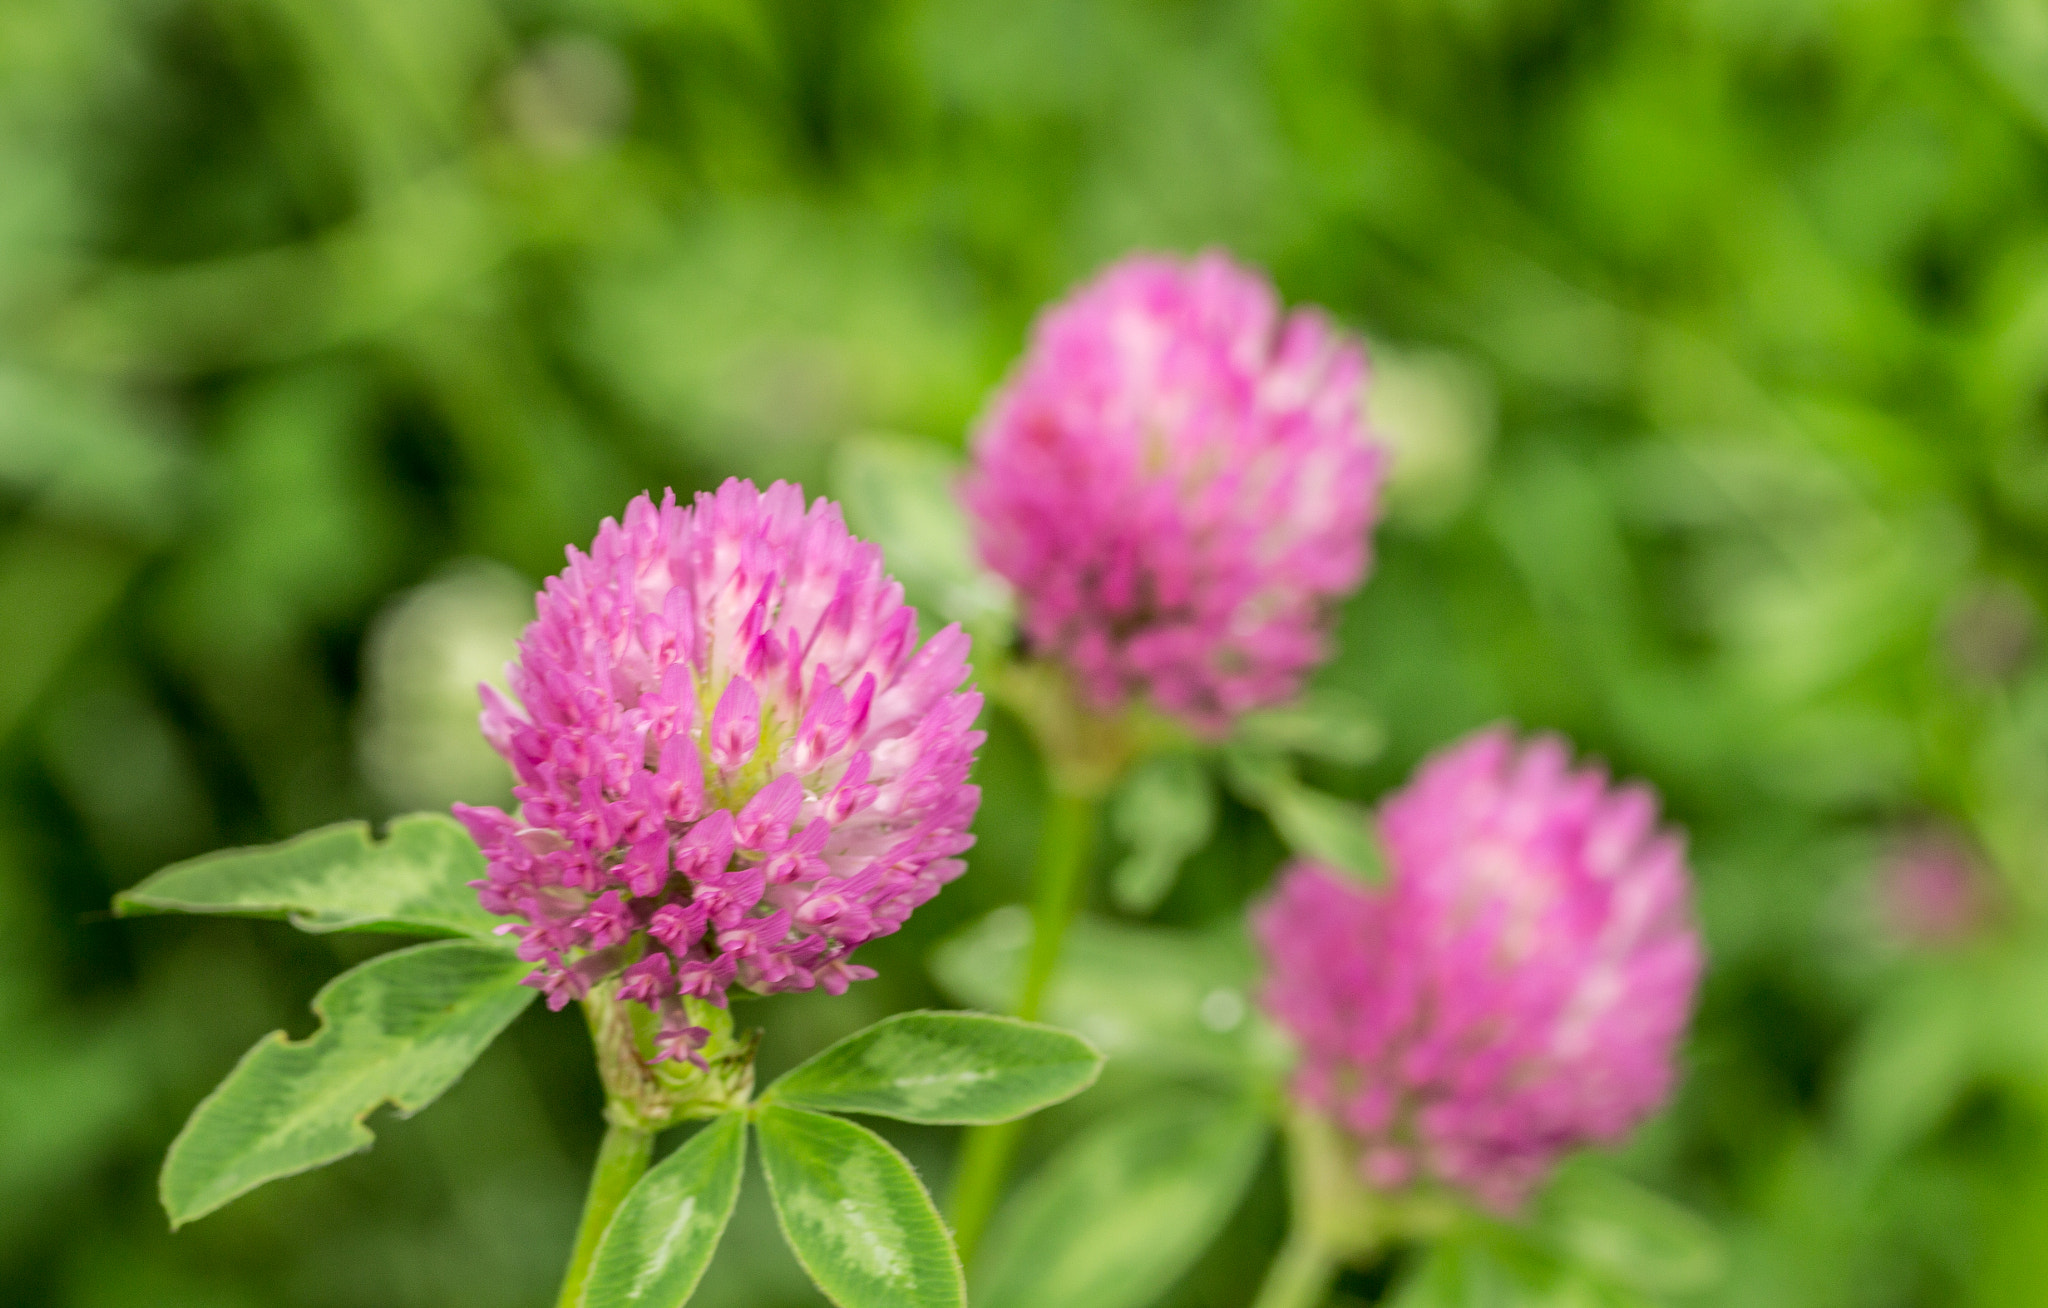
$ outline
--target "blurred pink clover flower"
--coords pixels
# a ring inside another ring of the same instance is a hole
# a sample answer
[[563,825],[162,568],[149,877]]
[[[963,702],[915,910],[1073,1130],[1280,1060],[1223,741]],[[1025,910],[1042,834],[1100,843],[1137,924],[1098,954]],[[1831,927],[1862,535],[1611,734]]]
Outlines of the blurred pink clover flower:
[[1657,800],[1642,784],[1611,786],[1598,768],[1572,768],[1567,744],[1551,735],[1520,744],[1505,730],[1492,728],[1427,759],[1407,786],[1384,802],[1377,820],[1390,874],[1379,888],[1310,862],[1292,864],[1251,920],[1268,968],[1261,1002],[1300,1046],[1292,1093],[1355,1142],[1359,1179],[1384,1192],[1431,1180],[1465,1191],[1492,1209],[1512,1210],[1564,1152],[1584,1144],[1615,1141],[1662,1103],[1673,1084],[1675,1050],[1688,1021],[1703,964],[1681,836],[1657,825]]
[[1287,699],[1326,652],[1326,609],[1364,579],[1383,462],[1382,450],[1367,440],[1361,410],[1365,363],[1360,345],[1311,309],[1286,314],[1266,280],[1213,251],[1187,262],[1137,255],[1116,264],[1040,316],[1026,354],[999,390],[977,428],[964,494],[985,563],[1016,587],[1027,643],[1069,668],[1085,701],[1100,711],[1140,696],[1204,734],[1221,734],[1241,712]]

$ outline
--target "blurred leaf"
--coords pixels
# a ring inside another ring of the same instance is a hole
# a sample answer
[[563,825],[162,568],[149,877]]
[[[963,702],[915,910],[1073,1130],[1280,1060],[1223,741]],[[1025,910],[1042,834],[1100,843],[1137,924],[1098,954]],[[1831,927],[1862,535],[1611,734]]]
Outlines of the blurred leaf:
[[735,1111],[717,1117],[639,1179],[612,1218],[599,1243],[581,1301],[583,1308],[678,1308],[689,1299],[717,1247],[737,1201],[745,1163],[746,1117]]
[[1722,1274],[1725,1258],[1716,1235],[1700,1218],[1660,1195],[1581,1158],[1563,1168],[1543,1196],[1544,1224],[1563,1250],[1627,1286],[1651,1294],[1690,1293],[1710,1287]]
[[1432,1243],[1420,1264],[1388,1302],[1395,1308],[1649,1308],[1649,1301],[1628,1289],[1612,1284],[1560,1260],[1523,1232],[1483,1224]]
[[1263,1154],[1271,1123],[1252,1100],[1188,1095],[1142,1099],[1097,1124],[1053,1157],[1019,1189],[996,1220],[976,1279],[978,1308],[1033,1308],[1054,1303],[1066,1308],[1137,1308],[1154,1300],[1188,1269],[1234,1210]]
[[838,442],[828,478],[834,495],[840,500],[850,530],[882,548],[887,570],[901,582],[913,604],[943,622],[957,622],[997,640],[1007,636],[1011,599],[1004,582],[980,566],[970,527],[959,503],[957,484],[964,471],[957,457],[931,442],[877,434],[862,434]]
[[1961,7],[1969,47],[2014,98],[2032,115],[2037,131],[2048,135],[2048,13],[2026,0],[1976,0]]
[[212,913],[287,919],[304,931],[383,930],[416,934],[461,935],[508,948],[507,938],[494,933],[503,920],[484,911],[470,882],[485,877],[486,863],[467,831],[450,817],[425,812],[393,819],[383,842],[374,841],[368,824],[359,820],[331,825],[274,845],[216,852],[170,866],[115,897],[116,910],[125,916],[159,912]]
[[34,496],[39,512],[105,526],[154,540],[176,523],[184,506],[190,467],[183,451],[110,396],[92,388],[63,384],[22,371],[0,367],[0,482]]
[[[1083,1034],[1108,1055],[1163,1072],[1187,1071],[1240,1076],[1272,1052],[1260,1039],[1267,1030],[1251,1011],[1248,995],[1254,969],[1249,948],[1235,923],[1215,934],[1115,924],[1084,916],[1071,927],[1044,1004],[1047,1020]],[[931,970],[941,987],[963,1004],[995,1011],[1011,1007],[1031,938],[1030,917],[1023,908],[1012,906],[997,910],[933,951]]]
[[1013,1018],[976,1013],[918,1012],[895,1015],[846,1037],[779,1078],[765,1093],[762,1100],[823,1112],[860,1113],[930,1124],[986,1124],[1012,1120],[1076,1095],[1093,1083],[1104,1061],[1102,1055],[1070,1032]]
[[1925,1136],[1946,1116],[1983,1066],[1977,1038],[1978,1012],[1984,998],[1961,977],[1942,971],[1927,971],[1886,997],[1861,1032],[1843,1071],[1841,1112],[1851,1146],[1872,1162],[1887,1162]]
[[48,684],[114,610],[144,560],[136,548],[28,522],[0,542],[0,618],[10,635],[0,646],[0,737],[9,736]]
[[453,802],[510,806],[512,772],[478,729],[478,684],[487,682],[504,692],[504,667],[516,656],[518,637],[535,612],[533,585],[510,568],[471,558],[459,562],[383,606],[364,641],[362,689],[358,704],[357,754],[364,774],[381,796],[398,808],[446,811]]
[[1479,484],[1497,429],[1497,401],[1485,372],[1460,355],[1443,351],[1408,352],[1376,341],[1369,347],[1371,370],[1365,392],[1369,435],[1387,450],[1385,501],[1389,521],[1430,532],[1442,528],[1466,505]]
[[18,1229],[29,1226],[69,1187],[87,1183],[95,1163],[147,1113],[152,1086],[148,1068],[140,1057],[136,1032],[128,1022],[82,1031],[39,1021],[32,1023],[0,1022],[0,1036],[9,1052],[0,1063],[0,1196],[0,1252],[10,1249]]
[[1282,758],[1235,745],[1225,752],[1227,771],[1233,788],[1244,801],[1263,810],[1294,853],[1333,865],[1375,883],[1385,879],[1385,865],[1366,810],[1303,785]]
[[504,950],[464,940],[419,945],[377,957],[331,981],[312,1000],[322,1026],[307,1039],[293,1043],[278,1031],[258,1042],[214,1092],[202,1101],[170,1148],[161,1176],[161,1198],[174,1228],[201,1217],[265,1182],[305,1171],[365,1149],[374,1142],[364,1118],[388,1101],[405,1117],[421,1111],[447,1089],[538,992],[521,983],[531,966]]
[[1213,831],[1216,815],[1214,795],[1207,771],[1197,759],[1184,755],[1165,755],[1139,766],[1124,782],[1112,800],[1110,820],[1116,835],[1132,849],[1112,873],[1111,888],[1118,906],[1132,913],[1148,913],[1160,904],[1172,888],[1183,860],[1206,844]]
[[1352,766],[1367,764],[1379,756],[1385,747],[1385,732],[1378,717],[1364,701],[1339,691],[1312,690],[1293,703],[1246,714],[1237,721],[1233,741],[1260,754],[1294,753]]
[[761,1154],[778,1220],[788,1243],[814,1282],[838,1308],[965,1308],[965,1290],[959,1257],[928,1193],[903,1157],[876,1134],[854,1123],[820,1113],[770,1104],[760,1107],[756,1118]]

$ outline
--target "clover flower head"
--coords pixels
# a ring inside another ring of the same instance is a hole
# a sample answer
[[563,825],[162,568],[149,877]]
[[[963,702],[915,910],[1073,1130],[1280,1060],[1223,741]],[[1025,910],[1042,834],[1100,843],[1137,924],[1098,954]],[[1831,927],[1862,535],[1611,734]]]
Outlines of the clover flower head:
[[1017,588],[1025,637],[1037,652],[1063,662],[1090,705],[1105,710],[1141,697],[1207,735],[1223,732],[1238,713],[1288,698],[1325,652],[1326,609],[1363,579],[1382,470],[1382,451],[1366,439],[1360,408],[1365,365],[1361,347],[1312,309],[1286,314],[1266,280],[1212,251],[1186,263],[1153,255],[1127,258],[1048,311],[1034,327],[1031,345],[979,424],[964,494],[985,562]]
[[822,499],[807,507],[800,487],[731,481],[687,507],[641,495],[545,586],[509,674],[516,705],[483,686],[482,731],[515,770],[518,811],[455,806],[488,858],[488,876],[475,884],[487,909],[505,915],[553,1008],[606,983],[661,1015],[660,1056],[695,1060],[706,1034],[685,1017],[684,995],[722,1004],[735,983],[761,993],[822,987],[835,994],[874,973],[850,960],[860,943],[896,931],[913,910],[959,874],[980,792],[966,778],[982,734],[972,728],[982,700],[965,682],[968,638],[951,626],[919,645],[916,617],[873,546],[849,536],[836,506]]
[[1383,804],[1378,821],[1390,876],[1379,888],[1310,862],[1292,865],[1252,920],[1268,969],[1261,1002],[1301,1047],[1293,1095],[1341,1129],[1356,1147],[1360,1180],[1384,1192],[1430,1181],[1463,1190],[1491,1208],[1512,1209],[1572,1147],[1618,1139],[1662,1102],[1672,1086],[1674,1051],[1689,1018],[1704,955],[1690,915],[1689,881],[1681,838],[1658,825],[1656,800],[1641,784],[1613,787],[1597,768],[1573,769],[1565,742],[1548,735],[1523,744],[1496,728],[1460,742],[1425,763],[1411,783]]
[[1880,866],[1876,888],[1879,925],[1890,942],[1911,948],[1938,949],[1968,944],[1992,926],[1998,913],[1992,884],[1970,845],[1954,832],[1935,826],[1926,826],[1897,836]]

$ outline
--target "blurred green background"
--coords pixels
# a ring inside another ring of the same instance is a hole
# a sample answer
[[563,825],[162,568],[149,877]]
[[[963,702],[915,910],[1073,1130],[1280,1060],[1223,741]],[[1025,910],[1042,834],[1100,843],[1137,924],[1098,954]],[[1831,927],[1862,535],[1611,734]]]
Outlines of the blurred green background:
[[[1316,781],[1370,799],[1451,734],[1499,717],[1554,728],[1661,787],[1692,840],[1713,965],[1678,1101],[1623,1156],[1627,1170],[1707,1216],[1726,1243],[1725,1274],[1685,1302],[1783,1306],[2048,1304],[2048,688],[2038,637],[2048,572],[2048,11],[2035,0],[1329,0],[847,4],[784,0],[10,0],[0,8],[0,1303],[45,1305],[540,1305],[552,1297],[597,1131],[598,1090],[575,1014],[533,1014],[420,1120],[381,1122],[374,1152],[269,1188],[172,1237],[153,1198],[157,1161],[188,1111],[260,1033],[308,1030],[311,991],[379,940],[305,938],[278,924],[107,918],[108,896],[167,861],[324,822],[495,796],[505,780],[473,731],[471,686],[503,661],[538,579],[637,490],[785,475],[822,489],[836,439],[882,429],[956,446],[1039,305],[1127,249],[1226,246],[1373,338],[1376,418],[1401,459],[1375,578],[1345,610],[1327,684],[1367,696],[1389,723],[1387,758]],[[772,1000],[769,1070],[890,1009],[935,1001],[922,962],[937,938],[1022,892],[1040,786],[1022,732],[999,715],[980,772],[988,793],[971,873],[865,958],[884,973],[845,1000]],[[1187,925],[1233,916],[1280,856],[1265,822],[1236,807],[1161,915]],[[771,1231],[755,1184],[700,1301],[763,1308],[816,1302]],[[1279,1229],[1283,1192],[1270,1166],[1220,1247],[1176,1292],[1182,1304],[1242,1304]],[[891,1132],[943,1188],[948,1133]]]

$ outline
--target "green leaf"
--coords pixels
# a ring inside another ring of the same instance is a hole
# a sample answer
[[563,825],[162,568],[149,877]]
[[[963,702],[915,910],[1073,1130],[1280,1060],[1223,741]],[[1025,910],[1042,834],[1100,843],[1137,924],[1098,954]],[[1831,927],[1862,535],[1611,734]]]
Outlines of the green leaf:
[[1708,1287],[1720,1276],[1725,1258],[1713,1230],[1698,1217],[1660,1195],[1591,1163],[1580,1161],[1563,1168],[1543,1198],[1544,1226],[1558,1246],[1575,1259],[1632,1289],[1653,1294],[1688,1293]]
[[[1119,924],[1083,916],[1070,929],[1043,1008],[1048,1021],[1080,1033],[1109,1056],[1163,1072],[1236,1075],[1279,1053],[1249,1000],[1255,966],[1247,943],[1236,924],[1214,933]],[[930,968],[939,985],[961,1004],[995,1010],[1012,1008],[1033,932],[1028,911],[1007,905],[935,949]]]
[[902,1156],[872,1131],[842,1118],[768,1103],[756,1113],[760,1148],[776,1213],[785,1238],[813,1281],[839,1308],[965,1308],[965,1290],[959,1257],[927,1191]]
[[1270,1123],[1252,1101],[1192,1096],[1145,1099],[1094,1126],[1031,1178],[996,1220],[976,1285],[977,1308],[1138,1308],[1158,1297],[1191,1266],[1235,1209],[1263,1154]]
[[735,1111],[716,1118],[638,1180],[608,1225],[599,1244],[581,1301],[583,1308],[677,1308],[689,1299],[716,1249],[737,1201],[745,1160],[745,1116]]
[[1842,1077],[1840,1115],[1848,1144],[1866,1164],[1888,1163],[1934,1130],[1985,1069],[1978,1033],[1981,1015],[1996,1003],[1972,977],[1957,971],[1931,969],[1910,976],[1881,997],[1850,1051]]
[[1132,849],[1112,874],[1111,887],[1118,906],[1130,912],[1149,912],[1157,907],[1170,891],[1183,861],[1209,841],[1217,810],[1207,771],[1196,759],[1185,755],[1166,755],[1136,769],[1114,797],[1110,817],[1115,834]]
[[1385,732],[1378,718],[1363,701],[1337,691],[1312,691],[1293,703],[1246,714],[1236,724],[1234,740],[1257,752],[1299,754],[1353,767],[1373,761],[1385,747]]
[[510,948],[512,942],[493,933],[503,920],[484,911],[470,882],[484,877],[487,865],[472,839],[459,823],[444,815],[423,813],[394,818],[383,841],[374,841],[368,824],[354,820],[317,829],[277,844],[212,853],[168,867],[115,897],[116,911],[123,915],[172,912],[284,917],[304,931],[380,930],[417,934],[460,935]]
[[915,1012],[893,1016],[845,1038],[779,1078],[763,1099],[819,1111],[863,1113],[928,1124],[990,1124],[1020,1117],[1076,1095],[1095,1081],[1104,1057],[1082,1038],[1054,1027],[981,1013]]
[[1542,1233],[1476,1218],[1463,1228],[1431,1242],[1422,1260],[1389,1301],[1396,1308],[1652,1308],[1653,1301],[1632,1289],[1603,1277],[1598,1271],[1562,1256],[1542,1239]]
[[1297,853],[1333,865],[1376,883],[1384,878],[1384,862],[1366,810],[1303,785],[1282,758],[1241,747],[1233,747],[1225,753],[1232,786],[1245,801],[1263,810],[1287,844]]
[[1547,1262],[1540,1271],[1503,1261],[1483,1246],[1468,1239],[1455,1237],[1435,1242],[1391,1300],[1395,1308],[1592,1308],[1601,1301],[1583,1292],[1563,1301],[1554,1291],[1559,1276]]
[[312,1001],[322,1027],[304,1041],[292,1042],[279,1031],[258,1042],[214,1092],[201,1102],[171,1147],[161,1176],[160,1195],[174,1228],[206,1214],[265,1182],[308,1170],[369,1147],[374,1140],[363,1119],[387,1101],[408,1117],[435,1101],[538,993],[521,983],[531,966],[504,950],[464,940],[413,946],[374,958],[331,981]]
[[979,633],[992,623],[1008,625],[1010,603],[1005,585],[979,566],[970,528],[954,490],[962,473],[957,456],[932,442],[878,434],[864,434],[841,441],[835,452],[830,479],[851,530],[881,547],[892,571],[916,605],[947,621],[958,621]]

